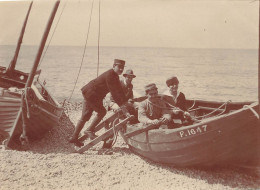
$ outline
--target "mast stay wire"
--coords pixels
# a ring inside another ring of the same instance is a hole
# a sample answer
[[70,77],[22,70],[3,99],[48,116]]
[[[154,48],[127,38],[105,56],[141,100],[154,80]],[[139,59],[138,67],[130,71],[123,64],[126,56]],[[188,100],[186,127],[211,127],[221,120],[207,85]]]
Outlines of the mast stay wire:
[[62,15],[66,6],[68,0],[66,0],[64,4],[61,12],[58,19],[57,23],[56,23],[53,31],[49,41],[44,52],[42,58],[41,56],[41,60],[38,67],[40,67],[41,64],[44,58],[49,47],[55,32],[56,32],[56,29],[60,21]]
[[73,94],[78,80],[82,67],[86,52],[86,50],[88,39],[90,28],[91,21],[93,9],[94,0],[92,0],[92,3],[90,17],[89,22],[87,35],[84,48],[83,54],[80,66],[76,80],[72,91],[70,96],[68,100],[68,102],[70,101]]
[[99,52],[100,48],[100,0],[99,1],[99,24],[98,39],[98,56],[97,71],[97,77],[100,75],[98,74],[99,72],[99,60],[100,50]]

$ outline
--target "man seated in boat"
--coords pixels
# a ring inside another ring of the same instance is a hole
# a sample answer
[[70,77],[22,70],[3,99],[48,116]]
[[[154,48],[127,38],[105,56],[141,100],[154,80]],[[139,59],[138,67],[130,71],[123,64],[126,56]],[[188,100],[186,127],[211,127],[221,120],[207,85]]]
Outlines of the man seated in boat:
[[167,106],[172,108],[176,107],[178,109],[173,109],[172,114],[173,121],[176,125],[181,124],[190,123],[191,121],[190,122],[191,117],[189,112],[187,111],[186,104],[186,100],[185,96],[182,92],[178,90],[179,81],[177,77],[176,76],[172,76],[166,80],[166,83],[169,89],[170,96],[165,96],[164,99],[167,103],[168,104]]
[[166,103],[162,100],[160,96],[158,96],[158,90],[155,84],[153,83],[152,83],[145,86],[145,92],[148,98],[139,104],[138,113],[138,118],[140,122],[140,123],[148,125],[151,124],[158,125],[164,125],[164,126],[170,123],[171,121],[171,114],[170,110],[166,107]]
[[93,119],[91,123],[84,133],[86,135],[91,139],[93,139],[97,137],[94,132],[95,127],[102,119],[106,115],[106,110],[103,104],[103,100],[106,95],[110,92],[112,95],[116,103],[125,110],[123,106],[126,102],[126,98],[119,81],[119,75],[121,75],[124,69],[125,64],[124,60],[115,59],[114,61],[113,68],[105,72],[87,84],[81,89],[83,97],[84,97],[82,115],[76,126],[72,136],[68,142],[73,143],[77,146],[83,146],[84,144],[78,140],[79,133],[82,129],[87,121],[89,120],[92,115],[93,111],[97,112],[96,116]]

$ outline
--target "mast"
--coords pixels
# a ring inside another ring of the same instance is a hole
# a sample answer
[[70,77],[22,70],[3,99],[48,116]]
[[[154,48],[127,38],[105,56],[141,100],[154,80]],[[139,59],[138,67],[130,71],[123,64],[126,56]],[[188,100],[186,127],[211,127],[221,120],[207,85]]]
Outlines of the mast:
[[[40,59],[42,54],[43,48],[44,50],[45,43],[47,39],[51,26],[55,16],[57,10],[60,3],[60,0],[58,0],[56,1],[50,16],[46,27],[45,30],[45,31],[41,40],[40,46],[38,50],[37,55],[34,62],[33,66],[30,73],[26,84],[26,88],[31,86],[36,70],[39,64]],[[23,125],[23,131],[21,136],[26,137],[26,127],[27,126]],[[22,108],[20,108],[20,111],[18,112],[17,119],[18,117],[17,121],[21,118],[22,112]],[[8,147],[10,142],[11,137],[12,139],[13,132],[12,132],[11,136],[7,142],[6,146]],[[13,127],[13,131],[14,131],[18,125],[18,122],[16,122]]]
[[[260,1],[258,1],[259,3],[259,24],[258,28],[259,32],[258,30],[259,34],[259,38],[258,51],[258,114],[260,114]],[[260,117],[259,119],[259,126],[260,124]]]
[[9,65],[8,69],[7,70],[7,74],[11,75],[13,71],[15,68],[18,56],[22,42],[26,26],[28,19],[31,9],[33,2],[32,0],[29,7],[29,8],[27,12],[27,14],[25,18],[23,26],[21,31],[20,34],[17,44],[14,56],[12,60]]
[[55,16],[57,10],[60,2],[60,0],[58,0],[56,1],[51,14],[48,21],[45,31],[41,40],[41,41],[36,57],[32,68],[30,73],[25,87],[27,87],[26,88],[31,86],[35,73],[39,64],[40,59],[46,42],[51,26]]

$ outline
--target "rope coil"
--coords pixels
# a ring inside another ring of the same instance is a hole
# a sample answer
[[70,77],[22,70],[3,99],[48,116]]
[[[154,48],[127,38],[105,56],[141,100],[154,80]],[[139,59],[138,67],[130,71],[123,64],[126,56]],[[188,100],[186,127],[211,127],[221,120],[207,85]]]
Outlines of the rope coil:
[[224,103],[220,106],[211,112],[205,115],[201,116],[197,116],[196,119],[200,118],[204,118],[210,115],[211,115],[219,110],[220,110],[224,105],[225,107],[224,111],[219,114],[215,116],[217,116],[221,115],[223,112],[224,114],[224,112],[226,109],[227,104],[231,102],[231,100],[228,100],[228,101]]
[[113,133],[114,133],[114,137],[111,147],[115,144],[117,139],[118,131],[115,131],[115,126],[116,124],[115,123],[120,119],[116,118],[112,123]]

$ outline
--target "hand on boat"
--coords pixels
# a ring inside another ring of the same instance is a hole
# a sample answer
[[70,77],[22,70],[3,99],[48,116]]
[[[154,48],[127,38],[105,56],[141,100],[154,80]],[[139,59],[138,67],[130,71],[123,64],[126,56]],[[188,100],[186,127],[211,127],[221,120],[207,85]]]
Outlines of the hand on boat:
[[111,107],[114,112],[116,110],[119,109],[119,107],[115,102]]
[[134,100],[133,99],[129,99],[128,102],[130,104],[134,104]]
[[186,111],[183,113],[184,117],[189,118],[191,118],[191,116],[189,112]]
[[168,124],[169,122],[169,120],[167,118],[163,117],[159,120],[160,122],[160,124]]
[[131,115],[128,111],[125,105],[121,106],[120,108],[125,116],[128,117],[132,116]]
[[162,120],[155,119],[154,120],[150,120],[146,123],[149,124],[158,125],[161,121]]
[[182,111],[179,109],[173,109],[172,112],[177,115],[178,114]]

